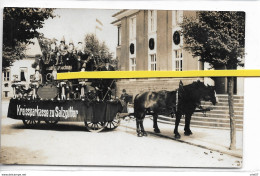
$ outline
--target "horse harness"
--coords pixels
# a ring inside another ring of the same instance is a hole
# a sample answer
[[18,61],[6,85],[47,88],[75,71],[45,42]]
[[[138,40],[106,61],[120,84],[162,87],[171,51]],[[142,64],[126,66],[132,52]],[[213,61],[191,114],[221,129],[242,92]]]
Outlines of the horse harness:
[[[203,108],[200,103],[198,105],[196,102],[196,107],[200,109],[199,110],[195,110],[195,112],[202,112],[204,117],[208,116],[207,115],[206,112],[211,110],[209,109],[211,108]],[[180,95],[180,99],[182,95],[179,93],[179,90],[180,88],[176,90],[176,113],[178,109],[179,97]],[[183,86],[182,89],[184,92]]]

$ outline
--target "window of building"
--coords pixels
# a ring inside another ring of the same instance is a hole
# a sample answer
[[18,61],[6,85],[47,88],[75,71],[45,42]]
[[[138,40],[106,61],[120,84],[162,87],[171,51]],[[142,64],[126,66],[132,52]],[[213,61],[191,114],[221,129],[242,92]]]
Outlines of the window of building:
[[9,91],[4,91],[4,97],[8,97]]
[[154,16],[154,12],[152,9],[150,12],[150,30],[153,31],[154,31],[154,19],[155,21]]
[[136,69],[136,58],[130,58],[130,61],[129,68],[130,66],[129,70],[131,71],[135,71]]
[[136,37],[136,17],[134,16],[135,17],[131,17],[130,20],[130,27],[129,25],[130,29],[130,40],[134,40]]
[[118,46],[121,46],[121,36],[122,30],[121,32],[122,28],[121,26],[118,26]]
[[24,67],[21,67],[20,70],[20,81],[26,81],[27,76],[28,68]]
[[3,80],[6,81],[10,81],[10,70],[6,71],[5,70],[3,74],[4,78]]
[[175,64],[175,70],[178,71],[182,71],[183,69],[183,56],[182,49],[178,49],[180,50],[174,50],[174,54]]
[[156,11],[154,10],[150,10],[148,11],[149,15],[148,13],[148,21],[149,19],[148,23],[150,24],[148,24],[149,28],[149,32],[155,32],[157,30],[156,25]]
[[156,65],[157,61],[156,60],[156,54],[151,54],[149,58],[149,69],[147,70],[152,71],[153,71],[157,70]]

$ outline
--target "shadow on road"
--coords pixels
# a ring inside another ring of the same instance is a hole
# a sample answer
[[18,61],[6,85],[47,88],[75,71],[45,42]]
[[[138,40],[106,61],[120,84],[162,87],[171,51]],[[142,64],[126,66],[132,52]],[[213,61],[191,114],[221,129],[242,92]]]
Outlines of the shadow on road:
[[[9,126],[9,128],[16,129],[24,129],[41,130],[59,131],[83,131],[88,132],[85,126],[81,126],[80,124],[74,124],[70,123],[70,124],[59,123],[54,125],[41,123],[41,124],[38,125],[33,127],[26,127],[25,125],[21,124],[14,124]],[[100,133],[109,131],[111,130],[105,129]]]

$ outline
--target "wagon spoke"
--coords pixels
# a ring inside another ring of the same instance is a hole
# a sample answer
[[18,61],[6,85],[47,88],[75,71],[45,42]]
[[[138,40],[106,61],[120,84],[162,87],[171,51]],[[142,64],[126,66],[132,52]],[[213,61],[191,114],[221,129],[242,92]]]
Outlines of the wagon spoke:
[[118,127],[120,123],[120,120],[118,115],[118,113],[112,121],[108,121],[107,124],[106,128],[110,130],[112,130]]
[[88,131],[93,132],[99,132],[103,130],[105,128],[106,124],[107,123],[101,122],[89,122],[85,121],[85,125]]
[[45,120],[45,122],[49,125],[53,125],[57,124],[60,119],[61,118],[54,118],[56,119],[52,118],[51,120]]
[[30,119],[24,119],[22,120],[24,125],[27,127],[34,127],[38,125],[39,123],[40,125],[40,120]]

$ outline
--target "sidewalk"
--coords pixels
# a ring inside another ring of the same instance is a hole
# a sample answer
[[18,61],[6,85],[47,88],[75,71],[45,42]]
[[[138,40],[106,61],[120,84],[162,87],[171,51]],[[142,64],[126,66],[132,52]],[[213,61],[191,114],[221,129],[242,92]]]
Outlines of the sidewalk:
[[[184,126],[180,125],[179,128],[179,132],[181,136],[181,138],[179,139],[175,139],[173,134],[174,126],[175,125],[158,122],[158,126],[161,132],[161,133],[158,134],[153,132],[153,121],[149,118],[145,118],[144,123],[144,127],[145,129],[148,133],[148,138],[150,134],[151,135],[155,135],[173,140],[203,148],[210,150],[215,151],[233,156],[240,158],[242,158],[243,154],[242,148],[243,146],[243,140],[242,131],[237,131],[236,134],[237,138],[236,139],[236,150],[229,150],[230,140],[230,130],[218,129],[206,128],[202,128],[191,126],[191,131],[194,133],[190,136],[185,136],[184,133]],[[136,126],[135,119],[133,119],[129,122],[122,120],[120,125],[125,126],[131,128],[136,129]]]

